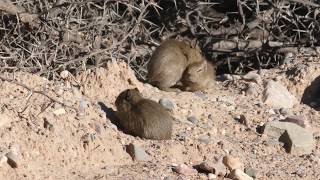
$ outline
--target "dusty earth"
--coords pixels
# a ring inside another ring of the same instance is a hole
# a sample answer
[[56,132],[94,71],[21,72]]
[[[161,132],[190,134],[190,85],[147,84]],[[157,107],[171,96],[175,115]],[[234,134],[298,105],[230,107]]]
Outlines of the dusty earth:
[[[215,88],[202,92],[184,92],[178,93],[161,91],[156,88],[137,80],[132,70],[123,62],[109,62],[107,67],[88,71],[74,77],[70,76],[53,81],[34,75],[25,73],[3,74],[2,76],[12,79],[31,88],[45,93],[56,100],[52,101],[45,96],[8,81],[1,81],[0,102],[1,107],[0,132],[0,155],[4,155],[14,149],[18,149],[21,155],[17,161],[17,168],[13,168],[2,159],[0,174],[1,179],[44,179],[48,180],[67,179],[199,179],[208,179],[208,174],[198,173],[191,175],[178,174],[172,170],[172,166],[185,163],[190,166],[205,162],[212,162],[228,153],[240,159],[246,167],[250,167],[256,170],[256,179],[317,179],[320,175],[319,167],[320,163],[320,117],[318,111],[302,103],[295,106],[290,110],[293,114],[304,115],[309,122],[310,126],[307,130],[312,131],[316,144],[311,155],[298,156],[287,153],[280,142],[270,140],[256,131],[257,127],[269,121],[278,120],[285,117],[279,110],[267,106],[262,101],[263,84],[249,82],[244,80],[226,81],[217,81]],[[115,100],[118,94],[126,88],[138,88],[145,97],[157,101],[161,98],[168,98],[175,104],[171,113],[175,119],[172,140],[160,141],[142,139],[125,134],[110,122],[114,120]],[[275,69],[261,71],[260,75],[263,82],[273,78],[287,86],[289,90],[297,99],[301,100],[307,88],[312,84],[318,84],[314,81],[320,74],[319,60],[307,61],[302,61],[296,64],[292,64]],[[139,144],[151,158],[148,162],[134,161],[124,148],[130,143]],[[250,95],[246,95],[245,90],[248,84],[252,84],[256,91]],[[236,119],[241,116],[246,117],[247,125],[242,124]],[[74,107],[78,110],[60,105],[57,101],[61,101],[70,107]],[[193,115],[197,121],[191,122],[186,119]]]

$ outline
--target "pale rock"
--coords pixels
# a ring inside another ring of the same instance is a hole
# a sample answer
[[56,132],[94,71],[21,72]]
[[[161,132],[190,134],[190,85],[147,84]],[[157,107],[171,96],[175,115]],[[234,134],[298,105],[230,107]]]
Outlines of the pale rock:
[[312,132],[307,130],[296,124],[289,122],[272,121],[265,124],[264,127],[263,133],[268,136],[272,138],[279,139],[280,142],[283,142],[285,147],[288,152],[292,154],[299,155],[310,154],[315,145]]
[[211,180],[213,180],[217,178],[217,175],[210,173],[208,175],[208,179]]
[[262,84],[262,81],[260,75],[258,74],[254,71],[251,71],[246,74],[242,76],[242,79],[249,81],[252,81],[258,84]]
[[230,155],[226,155],[228,156],[224,156],[223,159],[223,163],[230,171],[235,169],[239,169],[243,170],[244,169],[244,165],[240,160],[239,158],[234,157]]
[[53,111],[53,113],[57,116],[65,114],[66,112],[64,108],[60,108]]
[[310,126],[309,122],[307,120],[304,116],[300,115],[291,115],[293,116],[289,116],[283,120],[280,121],[283,122],[289,122],[294,123],[304,128],[309,128]]
[[61,78],[64,79],[68,78],[69,74],[70,74],[69,71],[65,70],[61,72],[60,75]]
[[9,116],[3,113],[1,113],[0,116],[0,128],[8,125],[8,123],[9,125],[12,120]]
[[288,91],[286,87],[281,84],[280,82],[276,82],[276,81],[271,80],[266,83],[264,93],[263,91],[263,96],[262,98],[264,103],[274,108],[291,108],[296,104],[298,103],[298,100]]
[[175,171],[175,172],[180,174],[187,175],[192,175],[197,174],[197,170],[193,168],[188,166],[185,164],[180,164],[176,166],[172,169]]
[[127,151],[134,160],[139,161],[149,161],[150,159],[149,155],[146,153],[144,149],[139,146],[135,144],[130,143],[127,147],[126,149]]
[[232,179],[243,180],[253,180],[253,178],[248,175],[241,170],[239,169],[236,169],[232,170],[230,174],[227,176]]

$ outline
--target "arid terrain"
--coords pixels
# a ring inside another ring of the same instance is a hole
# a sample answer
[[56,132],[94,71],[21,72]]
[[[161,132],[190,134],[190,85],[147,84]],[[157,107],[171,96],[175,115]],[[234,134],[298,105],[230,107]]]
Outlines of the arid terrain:
[[[74,77],[70,74],[56,81],[50,81],[39,76],[25,73],[6,74],[2,76],[15,80],[18,84],[7,81],[1,81],[1,125],[0,129],[1,139],[0,151],[2,155],[0,176],[4,179],[167,179],[208,179],[208,174],[199,172],[185,173],[175,172],[174,167],[185,163],[189,167],[205,162],[214,163],[220,158],[229,154],[237,158],[243,163],[245,168],[251,168],[256,179],[315,179],[319,178],[320,149],[320,124],[318,111],[300,102],[305,90],[320,74],[319,59],[314,62],[310,61],[304,61],[277,69],[263,70],[258,73],[260,81],[254,82],[241,77],[234,80],[223,80],[217,81],[215,88],[202,92],[184,92],[178,93],[161,91],[150,85],[137,80],[132,70],[123,62],[110,62],[104,67],[85,72],[78,76]],[[171,112],[175,119],[172,140],[165,140],[159,141],[142,139],[125,134],[113,124],[115,107],[114,103],[117,96],[123,89],[138,87],[145,97],[158,101],[162,98],[168,98],[174,105]],[[312,132],[315,143],[310,154],[298,156],[287,152],[282,143],[256,131],[258,127],[269,121],[284,119],[288,114],[303,115],[308,124],[307,131]],[[272,79],[286,86],[290,92],[300,101],[291,108],[282,109],[270,107],[263,102],[264,83]],[[126,145],[131,143],[140,146],[149,156],[147,161],[133,160],[126,150]],[[14,168],[7,163],[4,155],[11,151],[15,151],[18,157],[14,161],[18,167]],[[247,93],[246,88],[250,83],[253,88],[252,93]],[[55,100],[50,99],[37,91],[43,92]],[[63,106],[57,102],[61,102],[69,107]],[[32,89],[26,89],[23,84]],[[212,173],[210,179],[214,178]]]

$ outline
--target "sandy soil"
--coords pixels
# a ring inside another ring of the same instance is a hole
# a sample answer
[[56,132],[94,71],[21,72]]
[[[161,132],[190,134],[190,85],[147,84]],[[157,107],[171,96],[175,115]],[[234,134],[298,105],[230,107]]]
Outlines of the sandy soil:
[[[313,132],[316,145],[311,155],[299,156],[288,154],[279,142],[270,140],[256,131],[257,126],[262,125],[268,121],[283,118],[277,109],[273,109],[263,104],[261,98],[263,86],[255,84],[257,92],[250,96],[246,96],[244,91],[249,82],[242,80],[217,82],[215,88],[202,92],[184,92],[178,93],[161,91],[136,79],[132,70],[124,62],[116,63],[110,62],[107,67],[85,72],[77,76],[53,81],[34,75],[26,73],[4,74],[7,78],[12,78],[36,90],[43,91],[47,94],[68,105],[85,110],[84,115],[72,109],[51,101],[46,97],[40,94],[32,93],[25,88],[7,81],[2,81],[0,94],[1,116],[0,137],[0,155],[5,154],[14,148],[20,149],[21,157],[18,163],[18,168],[12,168],[5,162],[1,163],[0,177],[7,179],[45,179],[49,180],[66,179],[165,179],[209,179],[206,174],[183,175],[172,171],[172,165],[184,163],[194,165],[205,161],[210,162],[229,153],[241,159],[245,166],[254,168],[257,172],[257,179],[317,179],[320,175],[319,167],[320,161],[320,124],[318,111],[304,104],[300,104],[291,109],[292,113],[305,115],[311,126],[309,130]],[[125,134],[109,121],[114,118],[115,100],[118,94],[125,89],[137,87],[145,97],[157,101],[161,98],[169,98],[175,105],[172,114],[175,119],[172,140],[163,141],[145,140]],[[304,66],[297,64],[275,70],[263,70],[261,77],[263,81],[275,78],[287,86],[292,94],[301,99],[305,90],[320,73],[319,63],[306,62]],[[126,151],[124,146],[130,143],[140,144],[152,159],[147,162],[135,162]],[[235,119],[243,114],[249,123],[247,127]],[[186,120],[190,116],[195,116],[197,120],[196,124]]]

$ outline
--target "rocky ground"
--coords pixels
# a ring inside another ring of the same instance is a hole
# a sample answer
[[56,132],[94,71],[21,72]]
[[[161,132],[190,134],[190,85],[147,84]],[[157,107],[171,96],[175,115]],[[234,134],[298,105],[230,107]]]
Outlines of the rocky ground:
[[[0,177],[7,179],[144,179],[223,179],[223,176],[235,179],[317,179],[320,175],[319,167],[320,163],[320,116],[318,112],[320,67],[315,58],[284,66],[278,69],[262,70],[258,72],[251,72],[244,76],[230,75],[221,76],[215,87],[204,92],[164,92],[137,80],[132,70],[123,62],[109,62],[107,67],[87,71],[75,77],[66,72],[53,82],[45,78],[26,73],[4,74],[2,76],[16,81],[12,82],[5,80],[1,81],[0,102],[1,107],[0,126],[0,167]],[[138,88],[146,98],[161,102],[168,108],[175,119],[172,140],[160,141],[140,139],[123,133],[113,124],[116,98],[121,91],[134,87]]]

